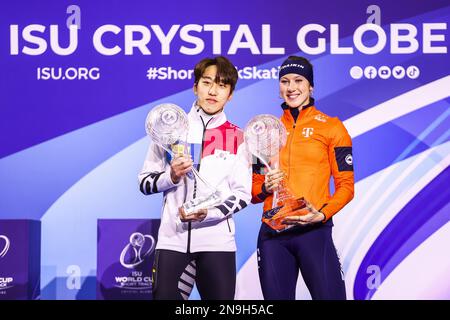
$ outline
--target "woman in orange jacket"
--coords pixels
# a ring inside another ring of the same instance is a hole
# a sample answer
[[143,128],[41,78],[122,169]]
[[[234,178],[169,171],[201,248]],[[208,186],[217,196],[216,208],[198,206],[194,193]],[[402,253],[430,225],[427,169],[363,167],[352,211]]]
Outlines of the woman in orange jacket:
[[[254,166],[253,174],[252,203],[264,202],[264,213],[273,207],[273,194],[283,180],[295,198],[303,197],[306,201],[306,208],[295,211],[284,219],[283,223],[294,226],[282,232],[275,232],[269,225],[262,223],[258,238],[258,257],[259,273],[264,299],[281,299],[294,300],[299,269],[313,299],[346,299],[345,286],[338,256],[332,238],[332,216],[340,210],[353,198],[354,182],[351,138],[341,121],[337,118],[330,117],[316,109],[311,93],[314,86],[312,64],[303,57],[291,56],[280,66],[279,77],[280,96],[284,99],[281,120],[287,131],[287,141],[285,146],[280,152],[280,169],[270,170],[265,175],[263,166],[258,164]],[[334,179],[335,191],[331,196],[329,189],[331,175]]]

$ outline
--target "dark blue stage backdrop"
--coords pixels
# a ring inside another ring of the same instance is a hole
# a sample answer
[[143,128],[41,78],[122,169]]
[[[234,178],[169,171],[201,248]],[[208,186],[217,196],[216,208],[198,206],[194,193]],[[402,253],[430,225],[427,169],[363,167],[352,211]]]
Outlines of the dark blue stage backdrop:
[[[450,241],[450,179],[449,36],[450,5],[448,0],[412,1],[323,1],[187,1],[16,1],[3,2],[0,17],[0,218],[40,220],[42,225],[41,262],[41,299],[96,299],[97,219],[159,219],[161,210],[161,195],[145,197],[139,193],[137,179],[149,142],[144,129],[145,118],[151,108],[163,102],[175,103],[188,111],[194,99],[192,68],[201,58],[224,54],[237,66],[240,78],[235,94],[227,109],[229,120],[243,127],[252,116],[263,113],[281,115],[276,67],[290,54],[303,55],[311,60],[315,69],[314,95],[319,109],[342,120],[353,139],[356,183],[354,200],[335,216],[334,240],[342,262],[349,299],[450,299],[450,260],[447,245]],[[237,299],[262,299],[256,264],[256,242],[262,208],[255,204],[236,214],[237,260]],[[310,298],[301,277],[296,291],[298,300]],[[0,285],[1,295],[9,289]],[[0,280],[6,276],[0,268]],[[196,290],[190,298],[198,299]],[[0,250],[5,245],[1,237]],[[128,238],[120,246],[127,246]]]

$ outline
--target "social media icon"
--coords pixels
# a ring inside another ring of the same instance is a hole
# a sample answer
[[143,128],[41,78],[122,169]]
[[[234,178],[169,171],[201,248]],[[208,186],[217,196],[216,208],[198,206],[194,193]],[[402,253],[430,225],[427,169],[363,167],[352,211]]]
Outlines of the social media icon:
[[409,66],[406,71],[406,75],[411,79],[415,79],[419,77],[420,73],[420,69],[416,66]]
[[364,76],[368,79],[374,79],[377,75],[377,71],[375,67],[371,66],[367,66],[364,70]]
[[363,71],[361,67],[357,66],[353,66],[350,70],[350,74],[353,79],[360,79],[363,75]]
[[391,75],[391,69],[387,66],[382,66],[378,68],[378,76],[382,79],[388,79]]
[[404,78],[405,74],[405,69],[401,66],[395,66],[392,70],[392,74],[394,78],[399,79],[400,79]]

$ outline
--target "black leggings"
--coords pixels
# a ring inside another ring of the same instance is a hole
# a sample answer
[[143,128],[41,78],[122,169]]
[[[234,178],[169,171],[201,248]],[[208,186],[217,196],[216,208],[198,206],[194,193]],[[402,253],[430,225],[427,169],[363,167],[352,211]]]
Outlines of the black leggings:
[[156,251],[153,269],[153,299],[158,300],[187,300],[190,294],[195,281],[202,300],[234,300],[236,280],[236,265],[235,252],[209,252],[183,253],[175,251],[161,249]]
[[259,275],[264,298],[270,300],[295,300],[297,278],[300,271],[313,300],[346,300],[346,290],[340,263],[332,238],[332,223],[330,219],[325,225],[319,224],[308,227],[300,227],[275,235],[269,227],[263,223],[260,230],[258,241],[258,257]]

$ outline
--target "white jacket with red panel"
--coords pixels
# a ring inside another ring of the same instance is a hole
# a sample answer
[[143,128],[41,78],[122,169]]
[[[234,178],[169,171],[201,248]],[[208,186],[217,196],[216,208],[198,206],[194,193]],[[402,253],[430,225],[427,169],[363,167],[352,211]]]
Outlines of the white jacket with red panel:
[[194,198],[211,194],[212,190],[197,179],[193,179],[191,175],[187,176],[175,185],[172,181],[170,175],[170,155],[160,147],[151,142],[142,170],[139,175],[139,183],[141,192],[147,195],[162,192],[164,197],[162,211],[161,222],[156,249],[166,249],[181,252],[221,251],[237,251],[234,237],[235,229],[233,218],[233,214],[247,206],[251,199],[252,178],[251,159],[246,150],[242,131],[236,126],[227,121],[226,115],[222,112],[212,117],[205,116],[202,110],[194,104],[188,115],[189,125],[189,131],[187,141],[190,145],[195,165],[199,168],[200,175],[211,185],[219,190],[223,196],[224,202],[208,210],[206,218],[200,222],[182,223],[179,218],[178,210],[185,202]]

